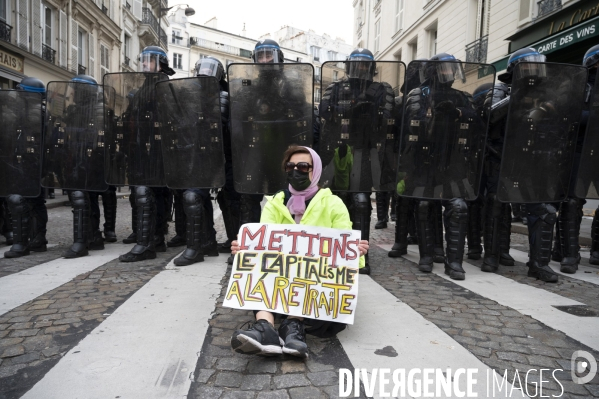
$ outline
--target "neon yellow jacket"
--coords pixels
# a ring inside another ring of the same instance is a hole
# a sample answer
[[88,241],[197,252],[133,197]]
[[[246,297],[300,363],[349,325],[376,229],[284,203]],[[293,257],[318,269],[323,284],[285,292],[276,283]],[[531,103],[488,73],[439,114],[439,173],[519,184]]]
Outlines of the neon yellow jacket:
[[[320,189],[310,202],[300,222],[301,225],[314,226],[347,230],[352,230],[352,223],[350,219],[348,210],[342,200],[337,196],[332,194],[331,189]],[[286,224],[295,224],[294,220],[284,203],[285,193],[282,191],[272,196],[266,196],[267,202],[262,211],[260,223]],[[365,263],[364,257],[360,256],[360,268],[364,267]]]

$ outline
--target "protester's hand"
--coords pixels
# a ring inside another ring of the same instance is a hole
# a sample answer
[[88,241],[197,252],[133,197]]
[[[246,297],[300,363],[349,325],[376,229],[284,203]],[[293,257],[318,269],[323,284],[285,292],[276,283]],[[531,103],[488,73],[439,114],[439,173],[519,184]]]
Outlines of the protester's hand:
[[231,252],[231,254],[234,255],[240,250],[240,248],[239,244],[237,240],[235,240],[231,242],[231,248],[230,246]]
[[366,240],[360,240],[358,247],[361,256],[366,255],[367,251],[368,253],[369,246],[369,242]]

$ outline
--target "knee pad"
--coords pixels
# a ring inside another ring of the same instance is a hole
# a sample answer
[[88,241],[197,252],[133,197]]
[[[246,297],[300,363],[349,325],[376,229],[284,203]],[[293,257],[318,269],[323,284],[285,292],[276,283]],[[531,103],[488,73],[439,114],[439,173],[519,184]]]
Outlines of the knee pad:
[[557,219],[556,208],[552,205],[543,203],[536,207],[535,206],[534,214],[536,215],[547,224],[554,225]]
[[151,201],[154,201],[155,197],[154,198],[154,193],[150,187],[144,186],[138,186],[135,190],[135,197],[136,205],[138,206],[142,206],[147,204]]
[[419,201],[417,207],[418,207],[417,212],[419,221],[420,220],[427,220],[431,209],[432,203],[428,201]]
[[361,212],[365,212],[368,213],[372,210],[369,196],[365,193],[357,193],[353,195],[353,201],[355,205],[356,210],[361,213]]
[[11,214],[15,215],[23,213],[27,210],[27,200],[20,195],[12,194],[7,199],[7,205],[9,210]]
[[183,204],[185,212],[187,216],[192,216],[201,213],[202,209],[202,198],[200,194],[195,191],[191,190],[187,190],[183,195]]
[[71,201],[72,205],[74,209],[83,209],[89,206],[89,195],[87,192],[81,191],[74,191],[70,193]]

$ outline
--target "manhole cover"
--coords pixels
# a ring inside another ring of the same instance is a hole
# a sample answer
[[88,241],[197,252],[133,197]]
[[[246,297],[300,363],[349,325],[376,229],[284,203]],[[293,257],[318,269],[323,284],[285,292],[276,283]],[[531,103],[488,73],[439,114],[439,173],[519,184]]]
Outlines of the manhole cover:
[[553,306],[559,310],[576,316],[585,317],[599,317],[599,312],[586,305],[574,305],[570,306]]

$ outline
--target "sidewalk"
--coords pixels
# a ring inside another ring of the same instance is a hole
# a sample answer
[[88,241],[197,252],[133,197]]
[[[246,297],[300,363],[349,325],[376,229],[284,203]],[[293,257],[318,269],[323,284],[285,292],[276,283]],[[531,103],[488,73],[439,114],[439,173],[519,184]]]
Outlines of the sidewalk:
[[[52,209],[63,206],[70,206],[69,200],[67,195],[63,195],[61,189],[55,189],[55,199],[46,199],[46,205],[47,209]],[[123,187],[121,192],[116,192],[117,199],[125,197],[129,195],[129,190]],[[100,203],[102,201],[102,197],[100,195],[99,199]]]

